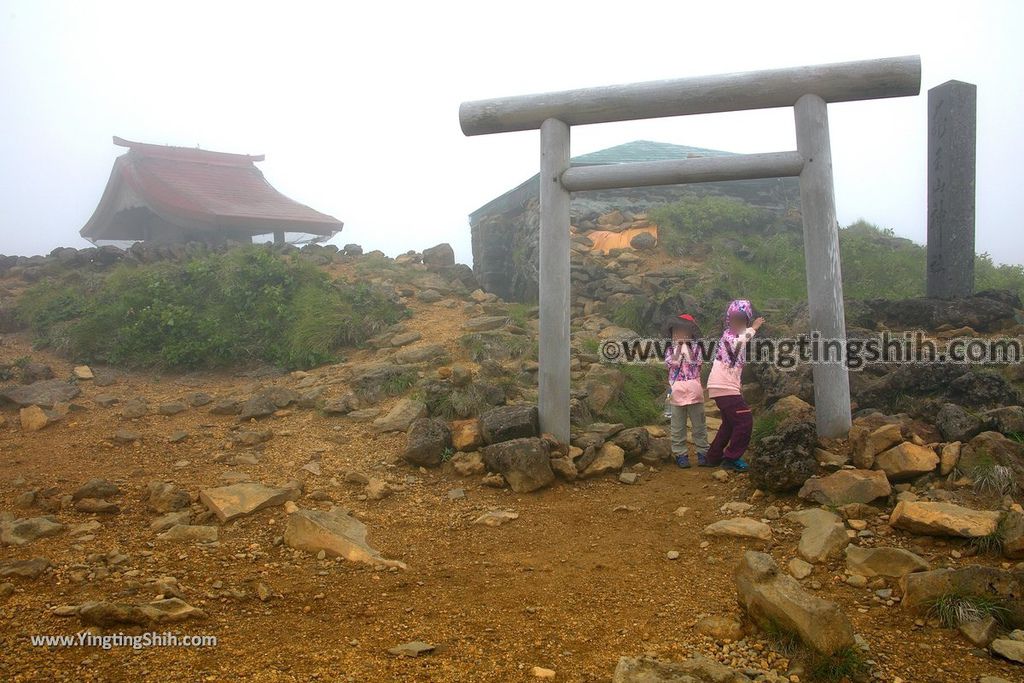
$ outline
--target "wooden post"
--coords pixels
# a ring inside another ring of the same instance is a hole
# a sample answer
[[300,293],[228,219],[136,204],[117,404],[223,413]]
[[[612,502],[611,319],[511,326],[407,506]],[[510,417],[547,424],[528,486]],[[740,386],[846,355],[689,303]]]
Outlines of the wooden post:
[[282,230],[275,230],[273,234],[274,244],[278,246],[285,244],[285,232]]
[[949,81],[928,91],[927,293],[929,297],[948,299],[973,295],[975,281],[975,177],[976,155],[976,107],[977,89],[975,85],[958,81]]
[[827,105],[820,96],[807,94],[799,98],[795,106],[797,148],[804,158],[804,166],[799,178],[803,222],[807,288],[811,331],[820,333],[822,340],[841,340],[843,347],[841,362],[818,363],[813,366],[813,378],[817,432],[822,437],[839,437],[847,434],[851,426],[851,408],[845,350],[846,335],[837,222],[834,192]]
[[539,311],[540,332],[539,345],[539,417],[541,430],[555,436],[560,442],[568,443],[570,436],[569,396],[570,384],[570,193],[561,185],[561,176],[568,169],[570,156],[569,126],[558,119],[547,119],[540,126],[541,159],[540,164]]

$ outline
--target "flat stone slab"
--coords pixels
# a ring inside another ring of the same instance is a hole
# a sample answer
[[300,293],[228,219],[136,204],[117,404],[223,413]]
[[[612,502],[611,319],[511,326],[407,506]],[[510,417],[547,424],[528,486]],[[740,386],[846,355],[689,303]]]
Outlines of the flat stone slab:
[[49,517],[35,517],[31,518],[17,519],[10,521],[0,522],[0,545],[6,545],[19,546],[27,544],[40,538],[56,535],[64,529],[64,525]]
[[765,541],[772,539],[772,530],[767,524],[751,518],[740,517],[731,519],[720,520],[705,527],[702,533],[707,536],[722,537],[747,538]]
[[974,510],[950,503],[918,501],[901,501],[896,506],[890,516],[889,524],[894,527],[915,533],[925,535],[973,538],[986,536],[995,532],[1002,514],[998,511]]
[[427,415],[427,405],[421,401],[409,398],[401,398],[392,408],[387,415],[374,420],[372,425],[376,431],[381,432],[399,431],[406,432],[414,421]]
[[14,577],[25,578],[33,580],[37,579],[45,570],[53,565],[48,559],[40,557],[36,557],[31,559],[5,562],[0,564],[0,578],[9,578]]
[[920,571],[926,571],[930,569],[929,563],[919,556],[909,551],[900,548],[888,547],[863,548],[851,545],[845,549],[847,569],[850,573],[870,578],[877,576],[883,576],[893,578],[899,578],[910,573]]
[[214,526],[201,525],[176,524],[157,536],[157,540],[176,542],[195,542],[208,543],[218,541],[218,528]]
[[366,527],[363,523],[341,510],[326,511],[312,510],[299,510],[289,515],[283,541],[290,547],[312,553],[323,551],[330,557],[340,557],[349,561],[366,563],[372,565],[407,569],[406,565],[400,561],[384,559],[379,553],[366,542]]
[[129,624],[143,626],[158,623],[174,623],[190,619],[205,618],[205,612],[186,603],[178,598],[169,598],[148,603],[138,604],[116,603],[104,601],[85,603],[78,607],[77,613],[82,625],[105,627]]
[[52,407],[57,403],[67,402],[76,397],[80,394],[80,389],[75,385],[60,379],[39,380],[30,384],[9,388],[0,393],[2,397],[22,407],[34,405],[46,408]]
[[422,654],[427,654],[435,650],[435,646],[421,641],[413,641],[391,648],[388,651],[391,655],[405,657],[416,657]]
[[240,483],[232,485],[204,490],[200,492],[200,501],[210,509],[219,519],[223,523],[265,508],[284,504],[287,500],[294,500],[297,496],[297,490],[288,488],[272,488],[256,483]]
[[822,478],[812,477],[805,482],[798,494],[800,498],[808,499],[823,505],[839,506],[851,503],[869,503],[878,498],[889,496],[892,489],[885,472],[878,470],[842,470]]

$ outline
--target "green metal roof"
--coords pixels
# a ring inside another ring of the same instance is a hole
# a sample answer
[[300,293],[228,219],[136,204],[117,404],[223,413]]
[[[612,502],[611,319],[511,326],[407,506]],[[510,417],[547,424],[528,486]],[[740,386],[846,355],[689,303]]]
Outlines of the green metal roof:
[[[692,156],[725,156],[735,154],[731,152],[643,140],[639,140],[570,158],[571,166],[608,165],[629,163],[683,159]],[[472,223],[478,215],[499,211],[504,211],[511,207],[520,206],[527,195],[536,195],[539,191],[539,175],[535,175],[523,183],[489,202],[469,215]]]
[[600,165],[669,160],[673,160],[685,158],[692,156],[726,156],[734,153],[717,150],[643,140],[638,140],[594,152],[573,157],[570,162],[574,165]]

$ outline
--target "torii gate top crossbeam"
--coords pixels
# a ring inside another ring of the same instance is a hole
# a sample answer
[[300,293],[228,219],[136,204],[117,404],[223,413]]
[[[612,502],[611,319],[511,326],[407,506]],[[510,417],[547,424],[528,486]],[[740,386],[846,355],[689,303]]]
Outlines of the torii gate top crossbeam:
[[459,115],[462,131],[468,136],[537,129],[548,118],[559,119],[570,126],[630,120],[793,106],[802,95],[815,94],[827,103],[919,95],[921,78],[921,63],[919,55],[880,59],[636,83],[466,102],[461,105]]

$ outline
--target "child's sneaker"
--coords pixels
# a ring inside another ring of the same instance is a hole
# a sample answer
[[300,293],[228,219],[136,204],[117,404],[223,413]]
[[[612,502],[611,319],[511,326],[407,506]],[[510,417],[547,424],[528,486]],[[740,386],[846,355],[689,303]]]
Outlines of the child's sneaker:
[[735,460],[723,459],[721,465],[723,469],[731,470],[737,472],[746,472],[749,468],[747,463],[741,458]]
[[715,467],[707,460],[706,453],[702,452],[697,452],[697,462],[699,467]]
[[676,464],[680,468],[686,469],[691,467],[688,455],[678,455],[675,459]]

